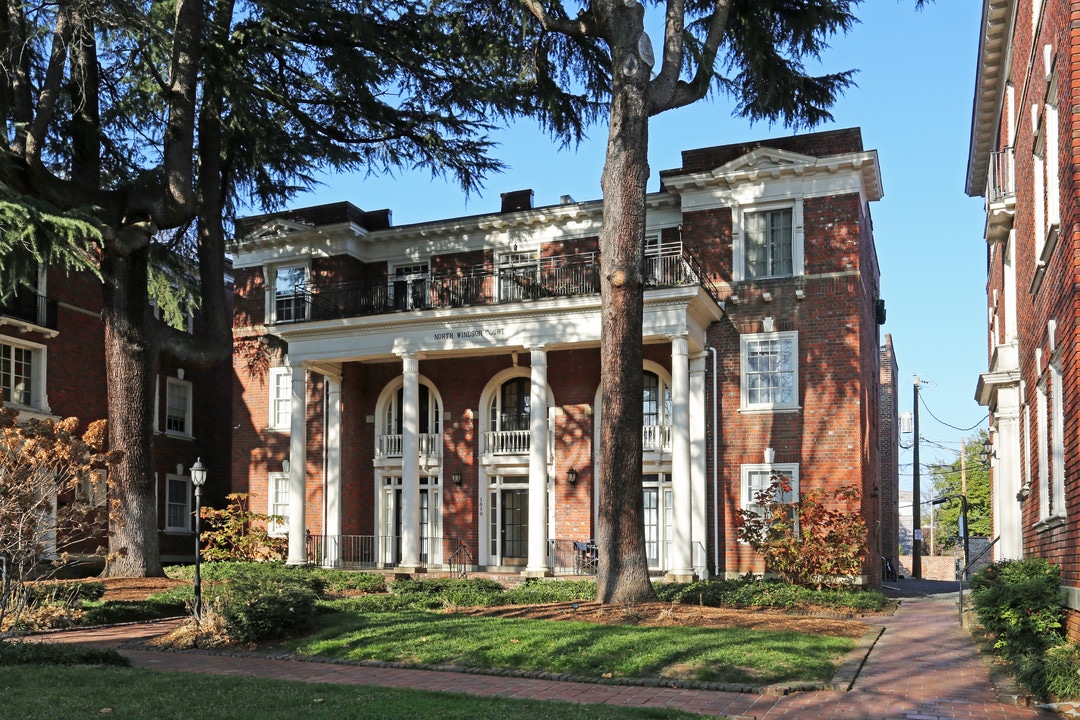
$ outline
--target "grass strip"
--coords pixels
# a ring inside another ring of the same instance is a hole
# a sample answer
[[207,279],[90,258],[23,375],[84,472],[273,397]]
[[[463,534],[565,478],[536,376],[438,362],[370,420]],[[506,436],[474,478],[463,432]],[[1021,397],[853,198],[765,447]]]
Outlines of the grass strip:
[[128,720],[249,720],[256,717],[260,720],[417,720],[430,717],[451,720],[631,720],[657,719],[689,720],[697,715],[655,708],[633,708],[494,698],[391,688],[277,681],[266,679],[102,667],[10,667],[0,677],[0,691],[5,699],[0,707],[0,717],[16,720],[69,720],[73,718],[112,717]]
[[761,684],[795,681],[827,681],[855,642],[851,639],[786,632],[690,627],[653,627],[471,616],[410,611],[366,614],[336,613],[320,616],[321,629],[288,645],[297,654],[351,659],[498,670],[513,669],[599,678],[656,678],[726,683]]

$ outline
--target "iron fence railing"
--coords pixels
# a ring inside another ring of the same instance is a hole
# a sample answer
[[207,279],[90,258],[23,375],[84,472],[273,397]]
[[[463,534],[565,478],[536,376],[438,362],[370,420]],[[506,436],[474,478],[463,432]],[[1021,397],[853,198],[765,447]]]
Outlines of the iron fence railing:
[[0,315],[18,319],[42,327],[52,330],[58,330],[58,301],[25,291],[0,303]]
[[597,563],[598,557],[597,546],[593,540],[549,539],[548,544],[548,565],[554,575],[595,575],[597,571]]

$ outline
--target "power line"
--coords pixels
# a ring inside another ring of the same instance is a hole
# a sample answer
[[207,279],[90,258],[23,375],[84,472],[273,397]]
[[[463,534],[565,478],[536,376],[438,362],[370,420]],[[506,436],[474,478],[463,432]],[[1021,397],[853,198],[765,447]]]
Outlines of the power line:
[[985,415],[974,425],[968,428],[961,428],[946,422],[937,417],[930,409],[925,400],[924,396],[920,393],[919,399],[925,410],[939,423],[955,430],[962,432],[969,432],[981,426],[983,422],[987,420],[990,414]]

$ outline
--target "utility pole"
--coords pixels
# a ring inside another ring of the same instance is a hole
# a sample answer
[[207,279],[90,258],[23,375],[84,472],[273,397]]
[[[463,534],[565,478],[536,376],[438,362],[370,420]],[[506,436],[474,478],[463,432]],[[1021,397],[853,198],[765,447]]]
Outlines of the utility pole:
[[913,536],[912,577],[919,580],[922,574],[921,561],[922,546],[921,537],[921,498],[920,475],[919,440],[919,395],[920,381],[917,373],[914,377],[913,433],[913,499],[912,504]]

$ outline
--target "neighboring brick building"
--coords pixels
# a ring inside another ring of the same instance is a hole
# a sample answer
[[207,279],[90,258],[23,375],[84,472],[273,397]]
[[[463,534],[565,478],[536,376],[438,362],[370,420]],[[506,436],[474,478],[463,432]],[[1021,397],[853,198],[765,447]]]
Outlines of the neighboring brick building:
[[[531,575],[578,571],[591,560],[597,503],[600,311],[597,245],[604,207],[600,201],[533,207],[531,190],[505,194],[499,213],[392,227],[389,212],[365,213],[347,202],[243,219],[233,246],[236,289],[233,489],[252,493],[254,509],[288,517],[290,560],[392,567],[405,571],[458,565]],[[732,576],[763,569],[761,559],[736,539],[735,518],[775,471],[791,476],[797,490],[853,484],[862,490],[862,509],[870,529],[865,576],[880,578],[879,323],[885,319],[868,203],[882,197],[877,152],[864,150],[858,128],[684,152],[682,168],[661,172],[662,189],[649,195],[645,253],[643,487],[649,567],[668,576]]]
[[980,376],[975,397],[990,409],[993,446],[992,470],[994,559],[1041,556],[1061,565],[1071,635],[1080,638],[1080,556],[1076,541],[1080,524],[1080,366],[1077,362],[1078,296],[1076,281],[1080,260],[1077,226],[1080,139],[1077,135],[1074,90],[1080,46],[1076,28],[1076,6],[1059,0],[984,0],[966,189],[968,194],[986,198],[988,370]]
[[[23,291],[0,307],[0,392],[4,405],[18,410],[21,418],[57,419],[76,416],[84,429],[91,421],[107,418],[106,379],[101,284],[92,274],[51,269],[38,275],[35,292]],[[157,410],[154,441],[158,499],[159,548],[164,562],[194,561],[193,496],[188,469],[200,455],[211,474],[204,496],[220,504],[226,492],[230,456],[229,403],[213,397],[230,397],[231,368],[226,362],[210,372],[172,367],[163,369],[156,380]],[[100,512],[101,530],[94,539],[69,547],[61,537],[59,549],[88,555],[108,545],[104,511]],[[92,503],[104,509],[107,498],[98,488],[88,484]]]
[[901,547],[899,505],[899,418],[898,409],[897,362],[891,334],[885,334],[885,341],[880,350],[880,391],[878,432],[881,469],[881,479],[879,493],[880,533],[880,554],[891,561],[894,569],[898,567],[898,557]]

